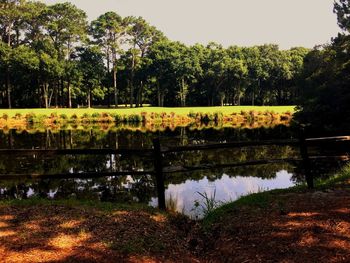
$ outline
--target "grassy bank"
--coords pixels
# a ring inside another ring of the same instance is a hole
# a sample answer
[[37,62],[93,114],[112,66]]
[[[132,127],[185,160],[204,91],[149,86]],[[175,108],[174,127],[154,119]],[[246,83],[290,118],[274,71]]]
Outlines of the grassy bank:
[[53,108],[47,109],[0,109],[0,115],[6,114],[10,117],[14,117],[18,113],[22,115],[32,114],[49,116],[52,114],[58,114],[56,115],[64,114],[71,118],[74,114],[81,118],[85,114],[89,114],[91,115],[95,113],[101,114],[103,113],[125,115],[131,115],[135,114],[140,115],[144,112],[149,114],[153,113],[157,113],[159,114],[164,113],[169,114],[174,113],[178,115],[182,115],[186,116],[192,113],[211,113],[220,112],[225,115],[229,115],[233,113],[240,113],[241,111],[272,112],[279,114],[287,112],[293,113],[295,106],[226,106],[222,107],[154,107],[132,108],[120,108],[116,109],[108,108],[96,108],[60,109]]
[[73,124],[111,123],[122,124],[137,124],[165,126],[188,126],[192,124],[215,122],[216,123],[226,124],[259,123],[264,123],[267,125],[270,123],[278,124],[280,122],[284,124],[290,121],[294,112],[294,106],[274,106],[270,107],[256,106],[230,106],[228,107],[201,107],[179,108],[163,108],[155,107],[135,108],[105,109],[28,109],[22,109],[0,110],[0,128],[16,128],[23,127],[29,124],[38,124],[46,126]]

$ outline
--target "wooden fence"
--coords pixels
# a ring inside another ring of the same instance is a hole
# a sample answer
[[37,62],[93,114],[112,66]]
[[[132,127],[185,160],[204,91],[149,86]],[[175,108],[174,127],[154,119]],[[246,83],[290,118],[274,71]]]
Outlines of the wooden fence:
[[[99,155],[116,154],[146,156],[153,156],[154,164],[154,170],[146,171],[127,171],[105,172],[75,173],[47,174],[0,174],[0,180],[7,180],[23,178],[28,179],[56,179],[79,178],[93,178],[111,176],[142,175],[154,175],[156,180],[157,193],[158,197],[158,205],[160,209],[166,209],[165,198],[165,185],[164,181],[165,175],[170,173],[185,172],[200,170],[227,168],[275,163],[282,162],[297,162],[301,161],[303,166],[308,188],[314,188],[314,183],[313,176],[311,172],[311,159],[327,159],[332,158],[346,161],[350,159],[347,155],[319,156],[310,156],[308,152],[308,146],[316,146],[346,142],[350,142],[350,136],[344,136],[317,138],[305,138],[302,134],[298,140],[280,140],[241,142],[235,142],[182,146],[178,147],[162,147],[159,138],[153,139],[153,149],[57,149],[53,150],[47,149],[0,149],[0,155],[43,155],[47,156],[56,155]],[[189,167],[185,166],[177,167],[164,167],[163,161],[164,155],[171,153],[191,151],[200,151],[246,147],[265,146],[271,145],[287,145],[299,147],[301,158],[287,158],[277,159],[255,160],[237,163],[219,164],[207,164]]]

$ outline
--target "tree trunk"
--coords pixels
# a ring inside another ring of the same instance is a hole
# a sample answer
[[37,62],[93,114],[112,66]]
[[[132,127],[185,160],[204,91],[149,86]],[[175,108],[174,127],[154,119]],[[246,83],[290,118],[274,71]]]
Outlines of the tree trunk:
[[65,103],[64,102],[64,79],[62,78],[60,82],[59,98],[60,104],[60,105],[58,106],[63,107]]
[[161,97],[161,105],[159,106],[164,107],[164,96],[165,96],[162,92]]
[[91,89],[90,88],[88,89],[87,100],[88,108],[91,108]]
[[160,86],[159,81],[157,81],[157,92],[158,106],[161,107],[161,101]]
[[143,105],[143,81],[141,81],[140,84],[139,100],[139,106],[142,107]]
[[134,88],[133,81],[130,81],[130,108],[133,108],[133,103],[134,103],[133,99],[134,95]]
[[238,85],[238,93],[237,91],[238,95],[237,105],[240,106],[240,105],[241,101],[240,103],[241,99],[241,87],[239,86],[241,86],[239,82]]
[[130,108],[133,108],[133,106],[134,100],[133,102],[134,94],[134,74],[135,62],[135,58],[134,51],[133,49],[132,60],[131,72],[130,85]]
[[41,89],[42,91],[41,85],[42,85],[38,79],[37,91],[38,93],[38,107],[41,108],[42,106],[42,102],[43,96],[42,98],[42,93]]
[[115,66],[114,64],[113,71],[113,80],[114,94],[115,108],[119,107],[118,106],[118,96],[117,81],[117,73],[115,67]]
[[10,109],[12,108],[11,97],[11,90],[10,79],[10,75],[9,70],[7,65],[6,70],[6,81],[5,83],[7,94],[8,108]]
[[43,88],[43,94],[45,106],[45,108],[48,108],[49,107],[48,92],[48,84],[46,83],[44,83]]
[[72,108],[72,103],[71,92],[71,88],[70,81],[68,81],[68,107],[71,108]]
[[117,67],[116,63],[117,59],[116,54],[116,50],[114,49],[112,49],[112,54],[113,58],[112,63],[113,61],[112,68],[113,66],[112,72],[113,70],[113,80],[114,96],[115,108],[119,107],[118,106],[118,96],[117,79]]
[[186,96],[185,92],[186,93],[185,89],[186,89],[185,85],[185,81],[183,77],[181,83],[181,93],[180,97],[181,99],[181,106],[184,107],[185,107],[186,103]]
[[225,95],[221,94],[220,95],[220,104],[222,108],[224,105],[224,103]]
[[55,95],[55,107],[58,108],[58,96],[59,84],[59,80],[54,86],[55,92],[54,97]]
[[[108,46],[106,51],[107,65],[107,70],[109,76],[110,73],[110,55],[109,48]],[[110,108],[111,101],[110,90],[110,83],[108,79],[108,83],[107,85],[108,89],[107,94],[107,100],[108,108]]]

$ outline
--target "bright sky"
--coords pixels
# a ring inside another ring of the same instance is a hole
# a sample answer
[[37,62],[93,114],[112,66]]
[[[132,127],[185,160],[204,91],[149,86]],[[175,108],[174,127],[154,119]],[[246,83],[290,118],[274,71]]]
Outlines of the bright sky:
[[[231,45],[248,46],[270,43],[279,44],[282,49],[286,49],[296,46],[302,46],[311,48],[318,44],[328,43],[332,37],[336,36],[339,31],[336,20],[336,15],[332,13],[334,0],[215,0],[67,0],[87,12],[90,21],[107,11],[114,11],[123,16],[142,16],[152,25],[164,32],[166,36],[172,40],[177,40],[189,45],[197,43],[207,44],[208,42],[213,41],[227,46]],[[61,0],[41,0],[49,4],[67,1]]]

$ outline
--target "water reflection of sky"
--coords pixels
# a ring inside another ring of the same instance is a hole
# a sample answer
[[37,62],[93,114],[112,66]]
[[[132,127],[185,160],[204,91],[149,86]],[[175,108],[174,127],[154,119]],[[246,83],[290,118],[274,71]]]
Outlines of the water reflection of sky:
[[[276,173],[276,177],[272,179],[263,179],[255,177],[241,177],[243,176],[229,177],[228,175],[224,174],[220,180],[210,181],[205,177],[204,179],[198,181],[188,180],[184,183],[175,185],[170,183],[166,191],[166,200],[173,199],[176,205],[176,210],[194,218],[201,215],[200,209],[194,209],[194,205],[196,201],[203,202],[203,197],[197,192],[204,194],[205,192],[208,197],[213,197],[215,193],[215,200],[219,202],[225,202],[237,200],[240,197],[252,193],[269,190],[287,188],[293,186],[294,184],[291,180],[292,174],[284,170]],[[157,205],[157,199],[152,199],[152,205]]]

